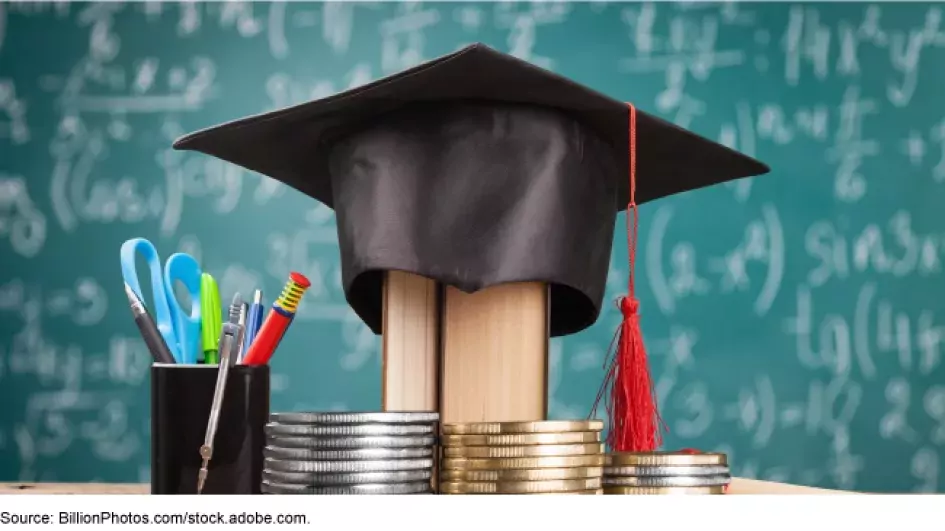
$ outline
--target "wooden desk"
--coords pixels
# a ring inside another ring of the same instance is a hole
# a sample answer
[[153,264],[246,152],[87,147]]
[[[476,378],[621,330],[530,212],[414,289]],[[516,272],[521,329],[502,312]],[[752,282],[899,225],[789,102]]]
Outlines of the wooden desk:
[[732,478],[729,488],[728,494],[749,495],[781,494],[788,495],[831,495],[854,494],[862,494],[856,492],[817,488],[781,483],[740,478]]
[[115,484],[93,483],[0,483],[0,495],[59,494],[150,494],[150,484]]
[[[149,484],[121,484],[77,483],[73,484],[63,483],[0,483],[0,495],[11,494],[15,495],[42,494],[150,494],[150,488]],[[779,483],[738,478],[733,478],[729,490],[729,494],[749,495],[766,494],[796,494],[800,495],[821,494],[855,494],[851,492],[815,488]]]

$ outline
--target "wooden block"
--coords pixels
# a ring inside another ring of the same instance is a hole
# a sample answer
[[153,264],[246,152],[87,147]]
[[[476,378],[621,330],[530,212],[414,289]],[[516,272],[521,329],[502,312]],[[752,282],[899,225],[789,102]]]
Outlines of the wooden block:
[[382,407],[385,411],[410,410],[437,411],[439,406],[439,353],[438,348],[439,326],[438,287],[435,281],[409,273],[397,271],[386,272],[383,295],[382,376]]
[[549,306],[547,285],[539,283],[517,283],[496,286],[471,294],[445,286],[441,321],[442,326],[440,410],[442,422],[522,421],[547,419],[548,311]]

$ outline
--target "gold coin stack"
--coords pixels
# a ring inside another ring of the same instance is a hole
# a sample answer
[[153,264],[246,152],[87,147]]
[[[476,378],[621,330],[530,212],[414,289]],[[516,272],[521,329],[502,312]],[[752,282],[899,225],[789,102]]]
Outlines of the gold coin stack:
[[603,479],[603,494],[631,495],[676,494],[690,495],[715,494],[724,494],[731,478],[726,454],[719,453],[661,452],[633,453],[608,453]]
[[441,448],[442,456],[439,474],[439,494],[601,494],[603,467],[606,458],[601,440],[602,421],[574,421],[555,420],[526,422],[496,422],[444,424],[442,428]]

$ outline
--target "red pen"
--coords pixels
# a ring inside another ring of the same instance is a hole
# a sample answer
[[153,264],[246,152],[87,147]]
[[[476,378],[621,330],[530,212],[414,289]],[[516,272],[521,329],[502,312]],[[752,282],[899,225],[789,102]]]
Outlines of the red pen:
[[293,320],[304,292],[310,287],[310,281],[300,273],[292,272],[280,296],[273,304],[271,309],[243,359],[243,365],[263,365],[268,363],[289,326]]

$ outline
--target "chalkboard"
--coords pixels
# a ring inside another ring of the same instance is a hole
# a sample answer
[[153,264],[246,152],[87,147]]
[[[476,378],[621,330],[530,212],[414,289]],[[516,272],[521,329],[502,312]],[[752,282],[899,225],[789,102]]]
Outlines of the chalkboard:
[[[218,279],[225,298],[260,286],[273,297],[290,269],[306,273],[314,283],[273,367],[274,410],[379,408],[379,341],[349,310],[342,295],[333,213],[287,187],[209,157],[169,150],[174,137],[206,126],[344,90],[478,41],[539,64],[761,159],[773,168],[771,175],[661,200],[642,208],[639,270],[643,325],[668,429],[667,446],[727,451],[737,475],[816,486],[875,491],[944,491],[942,454],[945,437],[945,383],[941,357],[945,326],[945,217],[941,213],[945,192],[945,28],[940,4],[562,3],[145,3],[0,5],[0,480],[147,481],[149,464],[148,356],[134,326],[121,287],[118,252],[122,240],[139,235],[154,241],[162,256],[189,251]],[[610,305],[593,329],[552,342],[550,413],[555,419],[587,416],[602,376],[602,366],[619,314]],[[607,298],[615,298],[626,288],[626,236],[617,229]]]

